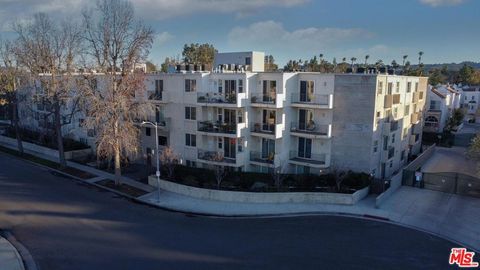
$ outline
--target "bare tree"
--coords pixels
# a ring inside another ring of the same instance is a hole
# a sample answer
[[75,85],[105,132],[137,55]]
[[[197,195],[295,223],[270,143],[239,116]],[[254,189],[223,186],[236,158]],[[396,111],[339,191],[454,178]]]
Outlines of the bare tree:
[[75,24],[65,21],[61,23],[54,23],[46,14],[40,13],[34,16],[33,21],[25,23],[18,23],[13,26],[18,37],[15,50],[18,62],[29,71],[38,87],[42,91],[37,92],[37,101],[49,104],[51,109],[44,116],[47,121],[53,116],[53,123],[59,154],[60,167],[66,167],[66,162],[63,144],[62,126],[70,124],[75,113],[79,111],[80,95],[75,95],[75,83],[73,77],[75,62],[81,48],[80,30]]
[[275,187],[277,190],[278,191],[280,190],[283,184],[283,183],[287,176],[287,170],[288,168],[287,163],[283,162],[285,161],[280,161],[279,166],[275,168],[271,171],[271,175],[274,182]]
[[[227,173],[226,167],[221,165],[214,165],[214,172],[217,185],[217,188],[220,189],[221,184],[225,177],[226,177]],[[211,160],[215,162],[221,162],[225,159],[224,158],[223,154],[216,152],[218,153],[215,153]]]
[[159,158],[160,158],[161,164],[165,167],[167,171],[167,175],[170,179],[174,177],[174,171],[179,159],[178,155],[175,153],[171,147],[166,147],[162,152]]
[[133,5],[127,0],[100,0],[94,9],[84,11],[83,15],[85,39],[87,47],[86,51],[94,63],[93,68],[103,73],[105,84],[101,90],[92,88],[87,89],[86,94],[88,102],[92,105],[87,125],[98,127],[97,142],[97,153],[106,158],[114,158],[115,174],[115,184],[120,185],[121,167],[121,159],[137,153],[139,131],[135,124],[136,119],[145,119],[147,114],[153,109],[145,102],[135,98],[135,95],[143,97],[146,90],[143,81],[144,74],[135,71],[135,64],[145,61],[153,41],[153,31],[142,23],[135,20]]
[[334,176],[335,180],[335,188],[337,192],[340,192],[342,187],[343,182],[345,179],[347,175],[347,173],[343,170],[341,170],[337,167],[333,167],[331,171],[331,174]]
[[19,85],[25,74],[18,66],[14,52],[15,44],[9,41],[1,40],[0,43],[0,58],[3,64],[3,67],[0,66],[0,104],[3,103],[9,108],[11,120],[11,125],[14,129],[16,137],[18,150],[21,156],[24,152],[20,129],[19,108],[20,97],[19,90]]

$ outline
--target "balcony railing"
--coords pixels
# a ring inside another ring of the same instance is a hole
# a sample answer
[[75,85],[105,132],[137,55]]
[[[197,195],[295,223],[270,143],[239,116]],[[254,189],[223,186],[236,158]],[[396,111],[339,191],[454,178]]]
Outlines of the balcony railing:
[[318,165],[325,165],[326,163],[326,154],[322,154],[304,153],[300,153],[297,151],[290,151],[289,155],[289,159],[292,161],[308,163]]
[[329,106],[330,100],[330,95],[310,94],[297,93],[293,93],[291,96],[291,103],[302,104],[307,104],[318,105]]
[[276,94],[274,93],[269,94],[271,95],[256,94],[252,94],[251,99],[251,103],[264,104],[276,104]]
[[330,134],[330,125],[325,125],[315,124],[313,121],[308,123],[298,122],[292,122],[291,125],[290,131],[293,132],[310,134],[321,135],[329,136]]
[[226,157],[225,157],[217,151],[213,151],[207,150],[198,149],[198,151],[197,158],[201,160],[211,161],[212,162],[225,163],[232,164],[236,163],[236,158]]
[[393,94],[392,96],[392,100],[393,104],[399,104],[400,102],[400,94]]
[[163,93],[161,92],[153,92],[152,94],[151,92],[148,99],[151,100],[162,101],[163,99]]
[[236,104],[237,102],[237,94],[233,93],[234,94],[227,94],[211,93],[198,92],[197,95],[197,102],[200,103],[219,103]]
[[261,152],[250,152],[250,161],[256,162],[269,164],[273,164],[275,155],[276,154],[272,153],[265,154]]
[[252,126],[251,132],[267,134],[275,134],[275,124],[257,123],[251,123],[251,128]]
[[236,134],[237,128],[237,124],[225,123],[217,122],[205,121],[201,121],[203,122],[198,122],[198,131],[204,132],[217,133],[232,134]]
[[391,95],[385,95],[384,102],[384,108],[391,108],[392,106],[393,100],[393,96]]

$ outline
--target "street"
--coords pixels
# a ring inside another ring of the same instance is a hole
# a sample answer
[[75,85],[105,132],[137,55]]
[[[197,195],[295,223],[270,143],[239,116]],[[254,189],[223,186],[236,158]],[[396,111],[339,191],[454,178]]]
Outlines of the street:
[[247,219],[200,217],[165,211],[132,202],[116,195],[68,178],[53,175],[48,170],[0,153],[0,229],[11,231],[15,236],[30,252],[42,270],[73,269],[447,269],[450,250],[455,244],[422,232],[381,222],[337,216],[323,216]]

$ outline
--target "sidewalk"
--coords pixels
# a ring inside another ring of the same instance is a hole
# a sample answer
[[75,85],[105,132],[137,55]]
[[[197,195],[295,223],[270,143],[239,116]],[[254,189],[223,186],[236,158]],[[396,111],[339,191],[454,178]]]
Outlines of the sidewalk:
[[0,236],[0,269],[5,270],[25,270],[24,265],[21,257],[15,247],[8,241],[4,238]]

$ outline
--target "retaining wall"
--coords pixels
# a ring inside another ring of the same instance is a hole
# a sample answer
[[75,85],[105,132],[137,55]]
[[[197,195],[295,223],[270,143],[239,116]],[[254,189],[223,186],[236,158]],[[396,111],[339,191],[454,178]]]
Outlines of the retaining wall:
[[[206,189],[183,185],[160,179],[160,188],[164,190],[195,198],[231,202],[254,203],[320,203],[331,204],[352,205],[367,196],[369,191],[369,186],[352,194],[331,193],[319,192],[250,192],[230,191]],[[155,176],[149,176],[149,184],[153,186],[157,187],[157,180]]]
[[[55,157],[59,157],[58,150],[53,149],[34,144],[33,143],[23,142],[23,148],[26,153],[46,155],[46,156]],[[68,160],[74,158],[72,157],[79,158],[85,157],[92,153],[92,151],[90,148],[87,149],[68,151],[65,151],[65,158]],[[0,136],[0,145],[4,146],[14,150],[18,150],[17,143],[16,139],[4,136]]]

